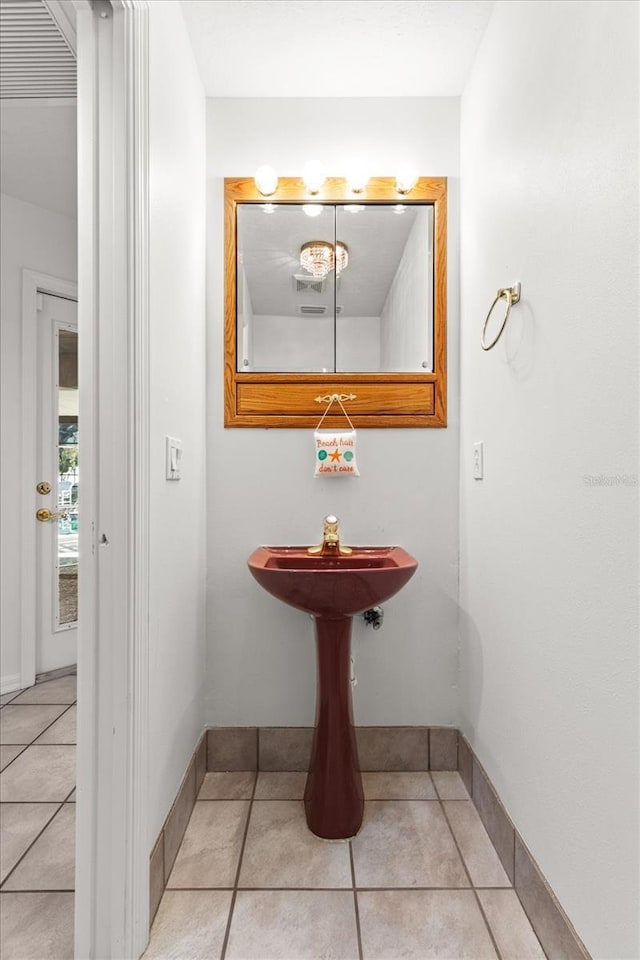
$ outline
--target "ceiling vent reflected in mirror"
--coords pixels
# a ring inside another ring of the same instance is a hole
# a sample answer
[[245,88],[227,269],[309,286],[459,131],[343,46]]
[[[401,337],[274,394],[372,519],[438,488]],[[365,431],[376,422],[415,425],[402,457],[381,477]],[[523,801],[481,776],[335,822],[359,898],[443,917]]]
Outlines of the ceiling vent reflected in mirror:
[[298,293],[305,291],[312,291],[319,294],[325,293],[326,277],[317,279],[306,274],[294,274],[292,278],[294,291]]

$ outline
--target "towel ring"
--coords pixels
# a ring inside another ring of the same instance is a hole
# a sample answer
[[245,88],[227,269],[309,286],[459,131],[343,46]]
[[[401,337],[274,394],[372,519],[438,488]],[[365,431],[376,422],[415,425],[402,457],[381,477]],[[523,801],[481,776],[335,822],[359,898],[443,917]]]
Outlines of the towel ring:
[[[493,348],[500,339],[507,323],[512,305],[518,303],[520,299],[521,284],[517,282],[512,287],[502,288],[498,290],[496,297],[491,305],[486,318],[482,332],[481,343],[482,349],[487,351]],[[501,326],[497,334],[491,343],[486,344],[485,340],[485,336],[488,324],[493,311],[496,306],[501,299],[507,300],[507,309]]]

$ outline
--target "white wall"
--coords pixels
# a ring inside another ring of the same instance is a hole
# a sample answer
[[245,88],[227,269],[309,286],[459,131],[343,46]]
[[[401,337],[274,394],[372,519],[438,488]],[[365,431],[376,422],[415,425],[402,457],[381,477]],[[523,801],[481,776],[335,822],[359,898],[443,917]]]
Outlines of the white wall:
[[334,371],[334,355],[337,369],[343,371],[376,371],[380,369],[380,317],[334,316],[331,307],[331,312],[324,316],[287,316],[251,315],[252,353],[252,370],[269,372]]
[[[412,99],[302,100],[224,99],[208,100],[208,451],[208,641],[209,659],[206,721],[211,724],[306,725],[314,723],[315,657],[312,620],[265,594],[251,578],[245,562],[257,544],[312,543],[320,538],[324,515],[335,512],[341,519],[344,542],[357,544],[400,543],[421,562],[417,574],[398,597],[387,603],[384,627],[375,634],[358,620],[353,627],[358,684],[353,694],[357,724],[455,723],[456,719],[458,495],[458,372],[457,368],[458,288],[458,99]],[[252,176],[258,164],[269,162],[284,176],[298,175],[306,161],[315,156],[325,163],[328,175],[342,175],[352,154],[369,158],[376,175],[392,175],[400,159],[414,162],[423,175],[449,176],[449,428],[437,430],[361,430],[358,451],[361,478],[314,479],[312,430],[223,429],[223,176]]]
[[1,399],[2,452],[0,470],[2,545],[0,557],[1,567],[1,602],[2,662],[0,673],[3,692],[20,688],[20,639],[21,635],[20,608],[21,531],[22,517],[17,506],[21,501],[24,482],[37,482],[37,478],[22,478],[20,468],[22,444],[30,440],[21,435],[21,378],[22,268],[75,282],[77,278],[76,247],[76,221],[68,217],[4,194],[0,198],[1,244],[2,249],[0,295]]
[[[433,285],[432,268],[433,208],[426,208],[418,212],[381,312],[381,349],[383,360],[383,369],[391,371],[433,370]],[[425,334],[425,317],[429,317],[428,338]],[[421,281],[425,271],[428,278],[427,284]]]
[[265,372],[333,370],[334,357],[334,318],[332,312],[322,316],[279,316],[253,313],[252,324],[253,351],[252,370]]
[[[638,394],[637,390],[638,304],[638,5],[634,2],[543,2],[497,3],[462,102],[462,302],[461,557],[462,725],[536,859],[594,958],[616,960],[638,958],[638,584]],[[482,323],[497,288],[521,280],[523,301],[514,310],[504,338],[491,353],[482,353],[479,342]],[[472,444],[484,440],[485,480],[472,480]],[[590,476],[627,476],[628,483],[590,484]]]
[[[178,2],[167,0],[150,6],[150,238],[151,411],[150,678],[150,843],[155,839],[170,806],[203,725],[203,704],[205,680],[205,591],[206,569],[205,540],[205,277],[205,103]],[[165,481],[165,435],[182,439],[182,480],[175,482]]]
[[380,317],[372,316],[351,316],[339,314],[336,320],[336,368],[341,371],[362,372],[380,371],[380,355],[381,349],[380,326]]

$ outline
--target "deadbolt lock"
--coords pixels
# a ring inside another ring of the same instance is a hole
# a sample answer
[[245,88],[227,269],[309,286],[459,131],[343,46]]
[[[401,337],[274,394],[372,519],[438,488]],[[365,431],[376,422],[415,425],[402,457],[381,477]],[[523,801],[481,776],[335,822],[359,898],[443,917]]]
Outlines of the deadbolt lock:
[[42,481],[37,484],[36,489],[38,493],[42,495],[46,495],[50,493],[52,488],[50,484],[46,481]]
[[37,511],[36,514],[38,521],[43,522],[59,519],[66,519],[68,515],[67,511],[53,512],[46,508],[42,508]]

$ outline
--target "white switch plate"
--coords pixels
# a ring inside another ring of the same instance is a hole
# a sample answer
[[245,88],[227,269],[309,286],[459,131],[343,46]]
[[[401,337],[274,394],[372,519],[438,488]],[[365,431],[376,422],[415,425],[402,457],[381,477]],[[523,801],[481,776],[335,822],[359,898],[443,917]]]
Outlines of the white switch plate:
[[181,468],[182,446],[181,440],[167,436],[166,439],[166,480],[181,480]]
[[483,442],[476,442],[473,447],[473,475],[474,479],[481,480],[483,479]]

